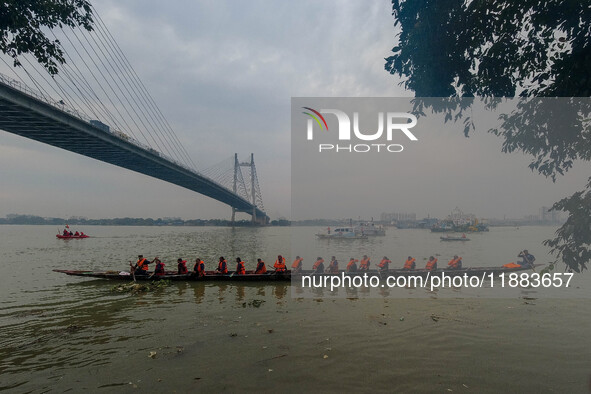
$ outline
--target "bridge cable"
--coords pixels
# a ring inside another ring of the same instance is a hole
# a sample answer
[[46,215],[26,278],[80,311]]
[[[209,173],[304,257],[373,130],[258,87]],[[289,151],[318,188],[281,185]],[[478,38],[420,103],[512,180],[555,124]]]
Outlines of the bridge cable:
[[181,150],[196,170],[197,167],[175,133],[153,98],[135,71],[133,67],[110,32],[106,25],[100,16],[95,7],[91,5],[95,14],[98,28],[97,30],[103,34],[107,42],[109,42],[113,48],[115,53],[119,55],[125,70],[132,77],[131,79],[143,95],[146,101],[151,107],[159,119],[161,124],[165,125],[164,129],[167,130],[176,144]]

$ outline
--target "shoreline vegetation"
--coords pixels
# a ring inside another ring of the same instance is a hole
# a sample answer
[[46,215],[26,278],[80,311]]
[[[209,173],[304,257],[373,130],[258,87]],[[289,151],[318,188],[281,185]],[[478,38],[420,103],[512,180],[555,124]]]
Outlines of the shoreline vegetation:
[[[62,226],[66,224],[78,226],[180,226],[204,227],[206,226],[227,227],[232,226],[231,220],[223,219],[190,219],[184,220],[180,218],[132,218],[128,217],[118,218],[112,218],[92,219],[74,216],[69,218],[43,217],[35,215],[17,214],[10,214],[5,217],[0,219],[0,225],[43,225]],[[286,219],[277,219],[270,222],[270,226],[348,226],[352,219],[317,219],[294,221],[290,221]],[[536,221],[532,222],[525,222],[521,220],[492,220],[488,223],[492,227],[514,227],[536,225],[534,226],[546,225],[556,227],[557,223]],[[239,227],[258,227],[258,224],[254,224],[249,220],[238,220],[234,222],[234,226]],[[377,224],[386,224],[379,222],[374,222]]]

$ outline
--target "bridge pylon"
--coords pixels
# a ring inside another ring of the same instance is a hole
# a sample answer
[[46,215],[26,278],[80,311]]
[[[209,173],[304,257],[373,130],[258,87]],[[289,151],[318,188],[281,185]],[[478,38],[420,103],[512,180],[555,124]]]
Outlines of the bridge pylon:
[[[244,197],[252,203],[252,208],[251,219],[253,224],[265,225],[268,224],[268,216],[257,217],[257,210],[264,211],[263,203],[254,160],[254,154],[251,153],[250,158],[250,162],[241,162],[237,159],[239,154],[235,153],[234,158],[233,192]],[[242,168],[248,168],[249,182],[247,184],[242,173]],[[232,208],[232,225],[234,225],[235,219],[236,208]]]

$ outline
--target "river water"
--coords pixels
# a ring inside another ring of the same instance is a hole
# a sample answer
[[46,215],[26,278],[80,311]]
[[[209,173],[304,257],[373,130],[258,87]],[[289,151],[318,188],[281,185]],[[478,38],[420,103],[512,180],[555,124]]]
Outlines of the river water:
[[46,226],[0,226],[1,275],[0,300],[0,391],[17,392],[167,392],[306,391],[335,392],[349,391],[440,392],[588,392],[591,369],[591,342],[588,330],[591,320],[587,281],[579,278],[569,297],[547,298],[539,291],[517,292],[503,298],[448,296],[430,293],[423,298],[396,297],[344,298],[325,296],[293,298],[290,283],[270,284],[176,283],[158,290],[135,295],[112,291],[113,282],[64,276],[51,269],[124,269],[141,252],[150,259],[157,255],[173,269],[178,256],[192,261],[199,255],[210,269],[221,254],[231,261],[239,255],[251,270],[258,256],[272,263],[277,254],[299,253],[308,269],[316,256],[337,255],[344,263],[351,253],[367,253],[376,263],[383,254],[400,263],[407,254],[417,255],[419,263],[429,254],[438,254],[444,259],[454,252],[464,255],[467,266],[489,266],[509,262],[525,244],[541,263],[550,260],[539,243],[555,231],[549,227],[493,228],[489,234],[473,234],[471,242],[455,246],[437,242],[439,237],[423,230],[389,230],[386,237],[358,245],[318,242],[313,235],[319,228],[296,228],[90,227],[81,228],[93,238],[63,241],[55,238],[56,229]]

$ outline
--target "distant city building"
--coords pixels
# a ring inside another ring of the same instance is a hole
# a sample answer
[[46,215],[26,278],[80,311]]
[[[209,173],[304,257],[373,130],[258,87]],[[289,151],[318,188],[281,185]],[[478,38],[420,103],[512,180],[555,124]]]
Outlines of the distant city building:
[[558,211],[552,210],[549,207],[543,206],[539,209],[539,221],[544,222],[548,222],[555,223],[559,221],[560,219],[560,214]]
[[386,222],[390,223],[394,222],[403,221],[407,222],[412,221],[416,221],[416,214],[414,213],[382,213],[380,217],[381,222]]

